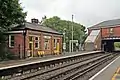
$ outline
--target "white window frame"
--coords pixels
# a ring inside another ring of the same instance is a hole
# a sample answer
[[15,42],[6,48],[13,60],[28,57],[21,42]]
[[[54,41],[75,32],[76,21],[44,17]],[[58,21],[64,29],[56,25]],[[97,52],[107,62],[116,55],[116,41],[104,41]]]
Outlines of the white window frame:
[[35,49],[39,49],[39,41],[39,37],[37,36],[35,36],[35,39],[37,37],[38,39],[38,40],[33,39],[35,40],[35,41],[34,45],[37,41],[38,44],[38,47],[35,47]]
[[54,50],[57,46],[57,39],[54,38],[55,42],[54,43]]
[[114,29],[112,28],[111,29],[110,27],[109,32],[111,35],[114,31]]
[[[46,39],[45,37],[44,42],[44,50],[50,50],[50,41],[49,43],[50,39]],[[45,45],[47,45],[47,49],[45,49]],[[46,41],[45,40],[47,40],[47,44]]]
[[14,43],[14,46],[11,45],[11,36],[12,36],[14,35],[9,35],[9,47],[13,47],[16,45]]
[[[51,36],[47,35],[43,36],[44,38],[44,50],[50,50],[50,42]],[[47,38],[48,42],[46,43],[45,41]],[[47,45],[47,49],[45,49],[45,45]]]

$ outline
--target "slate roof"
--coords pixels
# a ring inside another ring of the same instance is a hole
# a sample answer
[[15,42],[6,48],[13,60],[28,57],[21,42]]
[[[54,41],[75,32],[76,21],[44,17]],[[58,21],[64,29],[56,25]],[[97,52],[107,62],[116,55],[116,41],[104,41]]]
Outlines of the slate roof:
[[120,19],[112,19],[114,20],[110,20],[104,21],[95,25],[91,27],[88,28],[90,29],[100,29],[102,26],[102,28],[113,27],[120,26]]
[[12,30],[13,30],[26,29],[24,28],[29,29],[36,30],[46,32],[58,34],[62,34],[58,32],[57,31],[52,29],[48,27],[43,26],[39,24],[27,22],[26,21],[25,26],[18,26],[13,28]]

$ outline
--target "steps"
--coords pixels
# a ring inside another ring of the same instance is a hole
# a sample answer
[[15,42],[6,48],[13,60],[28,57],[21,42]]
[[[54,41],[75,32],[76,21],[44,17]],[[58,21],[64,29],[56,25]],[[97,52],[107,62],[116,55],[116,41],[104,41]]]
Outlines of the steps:
[[100,39],[100,30],[92,30],[89,36],[86,38],[84,46],[84,49],[88,51],[97,50],[99,50],[101,42]]

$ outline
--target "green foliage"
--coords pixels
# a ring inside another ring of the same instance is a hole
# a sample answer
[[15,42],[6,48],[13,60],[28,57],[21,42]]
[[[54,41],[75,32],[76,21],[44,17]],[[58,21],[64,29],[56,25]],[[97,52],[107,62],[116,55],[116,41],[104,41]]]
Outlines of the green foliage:
[[16,24],[20,24],[24,22],[25,20],[26,13],[23,12],[23,10],[20,5],[19,0],[0,0],[0,26],[3,32],[3,30],[8,30],[9,29],[11,25]]
[[23,10],[21,6],[20,5],[19,0],[0,0],[0,51],[1,49],[0,55],[0,59],[5,59],[3,58],[9,57],[9,59],[11,55],[10,55],[8,50],[7,49],[5,43],[6,45],[5,41],[6,43],[6,36],[2,34],[4,33],[2,32],[9,31],[7,30],[11,29],[11,27],[12,25],[21,24],[24,22],[25,22],[26,12],[23,12]]
[[[67,47],[69,43],[69,40],[73,39],[72,38],[71,34],[72,36],[71,32],[72,34],[72,22],[70,21],[65,20],[61,20],[59,17],[55,16],[54,17],[44,20],[43,25],[46,26],[47,26],[56,30],[60,32],[60,33],[64,33],[65,31],[66,39]],[[79,40],[79,43],[83,43],[84,39],[85,41],[86,35],[85,26],[82,25],[78,23],[73,22],[74,36],[74,40]],[[68,47],[67,48],[68,50]]]
[[120,42],[115,42],[114,45],[116,50],[118,50],[119,49],[120,51]]
[[6,60],[13,59],[16,57],[7,49],[6,45],[7,46],[6,42],[5,44],[6,38],[7,37],[0,32],[0,61],[2,60]]
[[4,79],[0,78],[0,80],[7,80],[5,79]]

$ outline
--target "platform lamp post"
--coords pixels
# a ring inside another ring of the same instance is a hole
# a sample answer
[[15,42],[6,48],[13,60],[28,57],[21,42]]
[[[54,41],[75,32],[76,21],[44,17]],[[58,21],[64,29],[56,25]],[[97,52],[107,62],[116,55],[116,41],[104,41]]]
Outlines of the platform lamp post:
[[72,15],[72,47],[71,52],[73,52],[73,16],[75,15]]
[[102,40],[102,28],[100,26],[100,30],[101,42],[101,51],[104,51],[104,46]]
[[66,42],[65,37],[66,39],[66,35],[65,31],[66,33],[66,28],[64,28],[63,37],[64,35],[63,46],[64,53],[66,49]]
[[25,56],[26,52],[25,47],[26,49],[26,36],[27,30],[25,29],[23,29],[23,33],[24,39],[24,60],[26,57]]
[[79,50],[83,50],[81,49],[82,45],[82,43],[81,39],[82,41],[81,36],[80,34],[80,39]]

